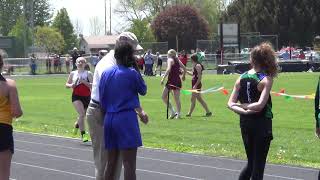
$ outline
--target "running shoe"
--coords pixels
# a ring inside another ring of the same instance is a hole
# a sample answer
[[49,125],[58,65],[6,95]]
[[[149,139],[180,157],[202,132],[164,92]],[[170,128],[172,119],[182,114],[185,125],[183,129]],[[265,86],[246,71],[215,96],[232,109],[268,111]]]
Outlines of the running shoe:
[[89,138],[88,134],[86,133],[82,135],[81,138],[83,142],[88,142]]

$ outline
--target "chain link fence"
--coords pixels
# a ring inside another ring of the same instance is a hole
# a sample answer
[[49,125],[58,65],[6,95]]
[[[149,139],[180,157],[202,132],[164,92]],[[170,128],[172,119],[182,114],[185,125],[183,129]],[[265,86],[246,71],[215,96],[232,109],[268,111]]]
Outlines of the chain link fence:
[[148,51],[146,50],[151,49],[153,53],[159,52],[161,54],[167,54],[168,50],[169,50],[168,47],[168,42],[143,42],[145,43],[141,43],[139,44],[143,47],[144,51]]

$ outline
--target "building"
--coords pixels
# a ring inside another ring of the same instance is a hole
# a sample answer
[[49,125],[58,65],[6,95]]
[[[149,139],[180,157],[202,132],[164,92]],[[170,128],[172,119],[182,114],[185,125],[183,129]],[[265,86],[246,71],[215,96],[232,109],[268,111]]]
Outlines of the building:
[[109,50],[114,48],[116,41],[116,39],[118,35],[108,35],[94,36],[90,36],[86,37],[80,34],[80,48],[79,50],[84,52],[86,54],[96,54],[101,50]]

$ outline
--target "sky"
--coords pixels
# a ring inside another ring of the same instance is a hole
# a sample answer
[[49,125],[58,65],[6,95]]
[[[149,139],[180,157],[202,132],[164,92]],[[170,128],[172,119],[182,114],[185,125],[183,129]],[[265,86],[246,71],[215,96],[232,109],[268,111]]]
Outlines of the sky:
[[[72,23],[75,24],[76,21],[78,21],[83,30],[83,34],[86,36],[90,36],[90,20],[93,17],[97,16],[100,22],[101,22],[102,28],[101,33],[104,34],[104,21],[105,13],[104,15],[105,8],[104,4],[105,0],[50,0],[50,5],[51,3],[53,10],[54,8],[54,15],[55,17],[57,11],[62,8],[66,8]],[[121,18],[113,13],[114,7],[115,9],[118,3],[118,0],[111,0],[112,13],[112,23],[111,25],[112,29],[112,33],[114,33],[120,30],[121,30],[121,25],[119,25],[121,21]],[[109,2],[110,0],[106,0],[107,2],[107,31],[109,31]]]

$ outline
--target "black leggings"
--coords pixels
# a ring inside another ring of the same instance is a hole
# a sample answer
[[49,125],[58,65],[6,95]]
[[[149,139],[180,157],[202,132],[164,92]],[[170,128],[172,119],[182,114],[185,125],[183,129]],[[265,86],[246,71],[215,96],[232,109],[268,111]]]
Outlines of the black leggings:
[[257,136],[257,134],[247,130],[241,129],[242,137],[245,148],[248,161],[246,166],[241,172],[239,178],[239,180],[250,180],[261,180],[263,179],[264,169],[265,168],[266,160],[272,138],[272,137]]

